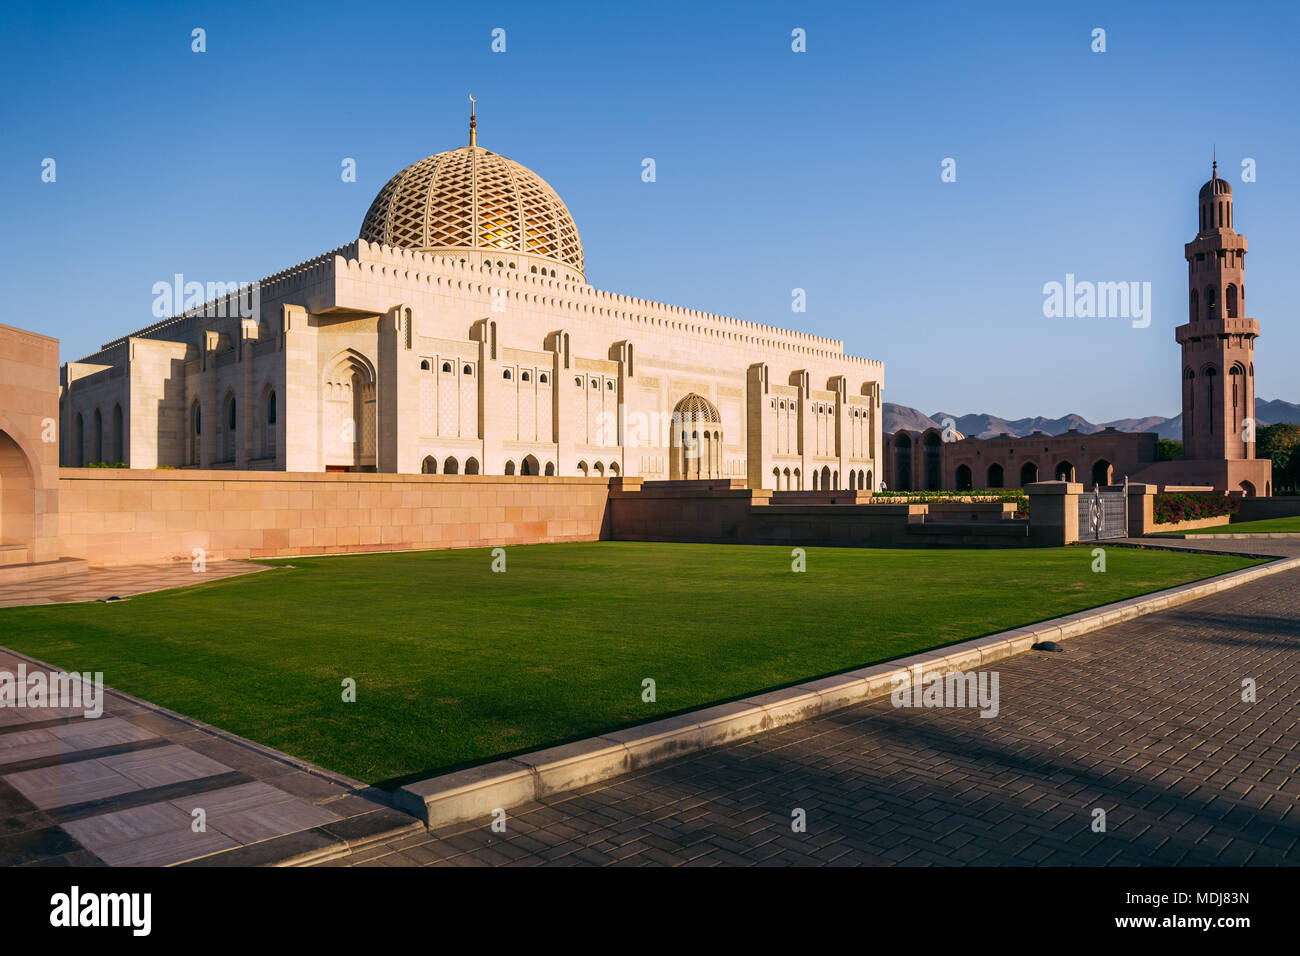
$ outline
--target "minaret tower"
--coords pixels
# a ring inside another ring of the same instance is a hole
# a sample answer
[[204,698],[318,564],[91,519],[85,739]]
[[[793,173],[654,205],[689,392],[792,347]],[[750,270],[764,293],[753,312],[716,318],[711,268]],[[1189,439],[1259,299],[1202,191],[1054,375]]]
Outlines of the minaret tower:
[[1232,186],[1217,176],[1217,157],[1209,180],[1200,188],[1198,204],[1199,232],[1184,248],[1188,264],[1189,322],[1176,328],[1176,340],[1182,348],[1182,401],[1184,458],[1193,460],[1254,459],[1255,453],[1252,430],[1255,398],[1254,341],[1260,332],[1258,322],[1245,316],[1244,262],[1247,251],[1247,238],[1234,230]]

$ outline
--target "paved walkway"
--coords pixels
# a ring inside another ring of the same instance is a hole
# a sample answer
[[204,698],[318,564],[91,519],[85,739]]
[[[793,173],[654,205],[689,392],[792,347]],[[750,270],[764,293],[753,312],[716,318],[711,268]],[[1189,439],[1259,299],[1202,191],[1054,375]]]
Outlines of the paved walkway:
[[[408,832],[420,825],[411,818],[371,800],[360,786],[337,776],[305,770],[305,765],[270,750],[122,696],[106,695],[103,716],[88,719],[81,708],[0,707],[0,865],[165,865],[191,861],[207,864],[259,864],[302,854],[366,845],[377,837]],[[22,659],[0,649],[0,671],[17,676]],[[205,827],[195,830],[196,809],[204,812]]]
[[166,565],[135,565],[104,568],[93,568],[81,573],[26,582],[0,585],[0,607],[5,607],[104,600],[113,596],[122,597],[158,590],[190,586],[239,575],[266,571],[270,567],[239,561],[208,562],[203,572],[195,572],[187,561]]
[[[1259,865],[1300,863],[1300,713],[1294,700],[1300,681],[1300,570],[1067,641],[1065,653],[1030,652],[999,663],[1001,713],[986,720],[970,709],[895,710],[886,698],[514,810],[504,834],[492,833],[487,819],[385,842],[323,865],[755,864],[980,865]],[[1169,541],[1170,546],[1297,554],[1300,543],[1197,542]],[[1242,703],[1242,681],[1257,681],[1258,703]],[[792,832],[794,811],[806,813],[806,832]],[[1105,810],[1105,833],[1092,830],[1096,809]]]

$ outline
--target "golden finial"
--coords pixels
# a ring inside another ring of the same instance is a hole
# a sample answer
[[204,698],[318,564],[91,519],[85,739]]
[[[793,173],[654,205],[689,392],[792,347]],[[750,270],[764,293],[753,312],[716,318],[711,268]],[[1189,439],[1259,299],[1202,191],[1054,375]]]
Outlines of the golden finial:
[[470,147],[476,146],[476,100],[470,93],[469,97],[471,104],[470,139]]
[[1212,179],[1217,179],[1217,145],[1214,145],[1212,152]]

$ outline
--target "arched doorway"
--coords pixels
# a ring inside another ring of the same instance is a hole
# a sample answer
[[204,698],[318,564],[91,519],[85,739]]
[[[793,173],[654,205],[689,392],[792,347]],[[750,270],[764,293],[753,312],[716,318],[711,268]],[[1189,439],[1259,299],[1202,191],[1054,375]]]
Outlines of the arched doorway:
[[1067,461],[1062,461],[1057,464],[1054,472],[1055,480],[1071,482],[1075,481],[1075,469],[1071,462]]
[[674,407],[670,429],[671,452],[670,461],[670,479],[696,479],[721,477],[721,417],[716,407],[707,399],[692,391],[682,398]]
[[893,440],[893,490],[901,491],[912,490],[912,442],[910,436],[903,432],[897,432]]
[[1247,480],[1243,480],[1239,486],[1245,497],[1256,497],[1256,490],[1254,484]]
[[957,467],[955,474],[955,480],[956,490],[963,491],[967,491],[972,490],[973,481],[971,468],[967,465],[963,464]]
[[1093,464],[1091,471],[1091,481],[1093,486],[1101,485],[1106,486],[1112,484],[1113,472],[1113,467],[1106,459],[1100,459]]
[[520,474],[524,476],[539,476],[539,461],[532,455],[528,455],[522,461],[520,467]]
[[1020,485],[1023,487],[1028,484],[1037,482],[1039,470],[1036,462],[1025,462],[1020,469]]
[[987,487],[991,489],[1004,487],[1004,471],[1002,465],[998,463],[994,463],[989,466],[987,472]]
[[0,546],[27,549],[28,553],[20,564],[31,560],[30,554],[35,542],[35,483],[31,466],[24,451],[7,432],[0,430]]
[[941,490],[941,480],[942,442],[939,434],[931,430],[926,433],[923,440],[924,458],[925,490]]
[[428,456],[422,461],[421,473],[426,474],[437,474],[437,461],[433,456]]

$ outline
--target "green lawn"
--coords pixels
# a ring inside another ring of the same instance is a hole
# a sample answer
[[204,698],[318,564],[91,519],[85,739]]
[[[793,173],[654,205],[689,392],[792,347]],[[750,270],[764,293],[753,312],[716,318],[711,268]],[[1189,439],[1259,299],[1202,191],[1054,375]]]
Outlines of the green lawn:
[[[555,743],[1060,615],[1258,563],[1234,556],[1107,548],[1107,573],[1092,573],[1091,547],[994,551],[808,549],[806,573],[792,573],[789,548],[616,542],[509,547],[507,573],[492,573],[487,549],[291,559],[292,567],[124,601],[0,610],[0,643],[68,670],[102,670],[109,685],[368,782],[392,783],[470,762]],[[341,702],[341,681],[356,678],[357,702]],[[657,681],[657,703],[641,702],[642,679]]]
[[1234,523],[1226,525],[1209,527],[1187,531],[1182,533],[1196,535],[1266,533],[1287,532],[1300,533],[1300,516],[1286,517]]

